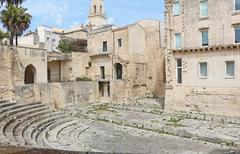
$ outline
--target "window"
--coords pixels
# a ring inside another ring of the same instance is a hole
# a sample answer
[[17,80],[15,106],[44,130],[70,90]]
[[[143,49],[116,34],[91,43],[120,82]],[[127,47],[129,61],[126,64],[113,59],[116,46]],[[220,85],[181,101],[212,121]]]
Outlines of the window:
[[118,47],[122,47],[122,39],[118,39]]
[[103,44],[103,52],[107,52],[108,48],[107,50],[108,47],[107,46],[107,41],[104,41]]
[[200,69],[199,67],[200,70],[199,71],[199,76],[202,77],[207,77],[208,75],[208,71],[207,62],[202,62],[200,63],[199,64]]
[[235,62],[233,61],[226,61],[226,76],[229,77],[234,77],[235,75]]
[[181,48],[181,33],[176,33],[175,36],[175,47],[177,48]]
[[100,13],[102,13],[103,15],[102,9],[102,5],[100,5]]
[[108,96],[109,98],[111,93],[109,92],[111,92],[110,89],[110,85],[108,83]]
[[54,46],[56,46],[56,39],[52,39],[53,45]]
[[182,59],[178,59],[176,60],[177,66],[177,71],[176,69],[177,73],[177,84],[182,84]]
[[238,26],[235,26],[235,43],[240,43],[240,25],[236,25]]
[[104,66],[100,66],[101,75],[101,79],[105,79],[105,67]]
[[94,6],[94,11],[95,15],[97,11],[97,6],[95,4]]
[[122,65],[119,63],[115,64],[115,65],[116,79],[119,80],[123,79],[122,78],[122,72],[123,74]]
[[235,0],[235,11],[239,11],[240,9],[240,0]]
[[101,83],[99,83],[99,93],[100,93],[103,98],[104,96],[104,85]]
[[200,3],[200,16],[203,17],[207,17],[208,15],[208,0],[202,0]]
[[180,4],[179,0],[175,0],[173,3],[173,15],[176,16],[180,14]]
[[208,36],[209,38],[208,29],[204,30],[201,31],[202,37],[202,46],[208,46],[209,44],[209,40]]

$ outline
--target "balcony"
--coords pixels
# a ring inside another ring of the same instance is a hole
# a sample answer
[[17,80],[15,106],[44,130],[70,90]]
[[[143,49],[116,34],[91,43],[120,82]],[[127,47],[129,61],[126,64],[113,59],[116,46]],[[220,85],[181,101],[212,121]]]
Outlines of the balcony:
[[102,82],[110,82],[111,80],[111,76],[109,75],[105,75],[104,77],[100,75],[95,75],[95,81]]
[[91,54],[90,57],[91,59],[104,58],[110,58],[113,52],[113,48],[108,47],[107,49],[103,50],[103,48],[93,49],[91,49],[89,50]]
[[68,53],[56,52],[48,52],[48,58],[47,56],[48,61],[68,61],[72,60],[72,53]]

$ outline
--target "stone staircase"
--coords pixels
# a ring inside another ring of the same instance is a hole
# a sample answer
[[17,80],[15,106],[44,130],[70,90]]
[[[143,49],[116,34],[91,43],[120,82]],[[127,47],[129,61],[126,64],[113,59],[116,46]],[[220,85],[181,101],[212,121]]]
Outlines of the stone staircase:
[[[21,103],[5,101],[0,101],[0,145],[4,146],[5,145],[21,146],[50,149],[61,149],[72,150],[71,148],[82,151],[80,144],[74,142],[79,135],[84,129],[89,127],[83,124],[82,124],[79,118],[75,118],[71,116],[68,112],[60,111],[55,111],[47,106],[39,102],[29,103]],[[66,143],[75,143],[70,145]]]

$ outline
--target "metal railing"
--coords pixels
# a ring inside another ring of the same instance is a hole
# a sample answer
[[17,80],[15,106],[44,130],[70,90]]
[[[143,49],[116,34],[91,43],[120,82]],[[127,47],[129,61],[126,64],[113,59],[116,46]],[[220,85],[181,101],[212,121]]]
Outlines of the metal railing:
[[72,60],[72,53],[68,53],[54,52],[48,52],[48,61],[52,61],[56,60],[54,61],[63,60]]
[[102,54],[109,54],[113,52],[113,48],[111,47],[106,47],[108,48],[104,50],[103,48],[89,48],[89,50],[93,55]]

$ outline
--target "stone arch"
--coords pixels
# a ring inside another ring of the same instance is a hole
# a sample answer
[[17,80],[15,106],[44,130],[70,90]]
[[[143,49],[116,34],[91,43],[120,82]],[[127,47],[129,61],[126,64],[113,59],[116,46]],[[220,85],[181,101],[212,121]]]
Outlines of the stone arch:
[[25,73],[24,80],[25,84],[34,84],[36,81],[36,68],[31,64],[29,65],[25,68]]
[[97,7],[98,6],[94,5],[94,12],[96,15],[97,11]]
[[123,79],[123,68],[121,64],[120,63],[116,63],[115,66],[115,75],[117,80],[119,80]]

